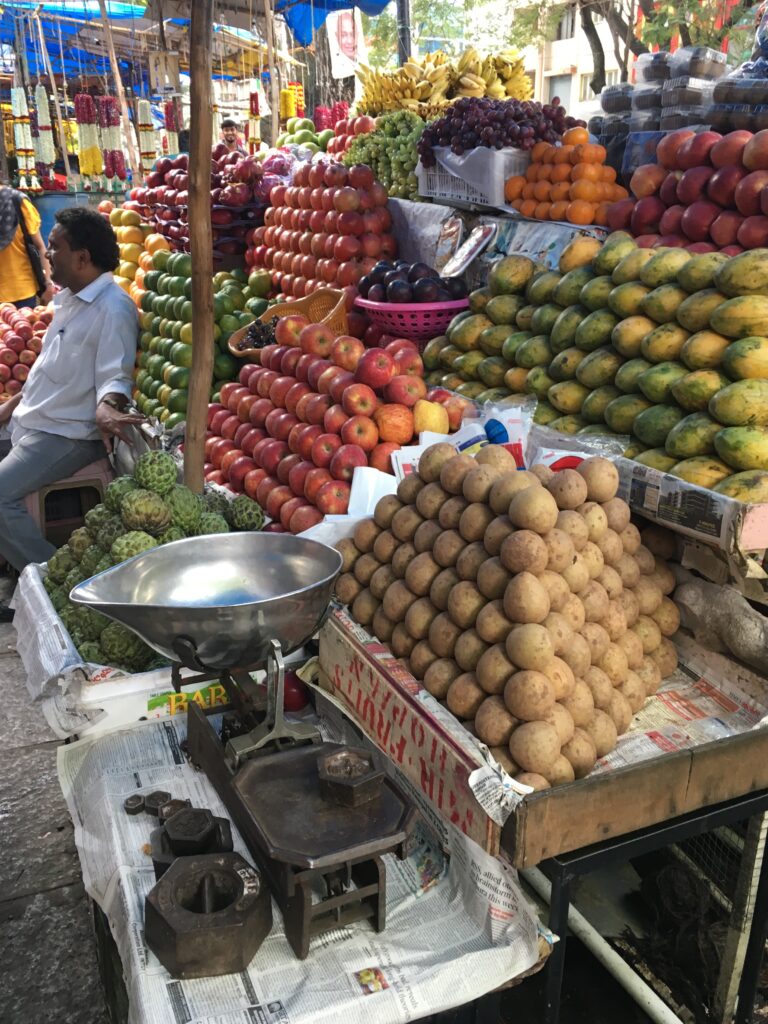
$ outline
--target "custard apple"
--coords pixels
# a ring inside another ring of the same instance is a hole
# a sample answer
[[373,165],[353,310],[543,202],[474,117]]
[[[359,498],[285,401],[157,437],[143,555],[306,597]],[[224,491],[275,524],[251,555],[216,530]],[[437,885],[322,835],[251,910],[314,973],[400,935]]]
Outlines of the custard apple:
[[76,628],[77,620],[77,607],[70,603],[60,611],[60,617],[63,624],[67,630],[71,635]]
[[113,563],[110,554],[105,554],[94,568],[93,575],[97,575],[113,567]]
[[112,622],[101,632],[100,643],[108,664],[126,668],[130,671],[140,671],[148,665],[154,657],[154,652],[135,633],[119,623]]
[[134,477],[139,486],[163,496],[169,492],[177,481],[178,472],[175,460],[170,454],[160,451],[150,451],[144,453],[137,461],[134,468]]
[[98,544],[94,543],[86,551],[80,561],[80,565],[81,571],[85,573],[87,577],[94,575],[99,561],[104,557],[105,552]]
[[85,514],[85,526],[93,539],[96,540],[101,529],[112,514],[109,508],[104,504],[99,504]]
[[162,545],[168,543],[182,539],[185,539],[186,535],[179,527],[173,525],[169,527],[158,536],[158,543]]
[[75,560],[79,562],[87,549],[93,542],[91,535],[85,527],[80,527],[73,532],[68,541],[67,545]]
[[157,546],[158,541],[147,533],[137,530],[126,533],[117,538],[110,550],[113,564],[117,564]]
[[67,594],[76,586],[87,578],[81,570],[79,566],[75,566],[67,575],[64,581],[63,586]]
[[77,565],[76,561],[72,553],[68,547],[64,546],[57,551],[49,560],[48,565],[48,572],[51,580],[57,583],[63,583],[69,571]]
[[201,499],[193,492],[183,485],[174,485],[164,500],[171,510],[171,521],[174,526],[179,528],[186,535],[192,535],[197,528],[203,509]]
[[201,517],[199,525],[196,534],[199,535],[204,535],[229,532],[229,527],[224,517],[214,513],[205,512]]
[[113,514],[119,514],[123,498],[132,491],[138,489],[140,486],[133,477],[124,476],[116,479],[109,484],[106,490],[104,502],[109,512]]
[[87,640],[97,640],[110,621],[107,617],[92,608],[80,606],[76,609],[75,620],[75,629],[79,633]]
[[256,531],[261,530],[264,524],[264,513],[260,506],[247,495],[238,495],[231,504],[229,521],[235,530],[248,531]]
[[68,592],[61,586],[57,587],[49,594],[52,605],[57,612],[61,612],[67,605],[68,601]]
[[92,664],[103,665],[106,661],[106,657],[98,642],[91,640],[87,640],[78,645],[78,651],[83,661]]
[[228,515],[230,502],[221,492],[212,489],[205,492],[202,497],[203,512],[208,512],[217,514],[226,519]]
[[171,517],[171,511],[163,500],[155,492],[140,489],[132,492],[124,498],[121,508],[121,515],[124,526],[129,530],[142,530],[153,535],[158,535],[170,525]]
[[119,515],[110,518],[101,529],[98,536],[98,545],[105,551],[109,552],[115,540],[127,532]]
[[53,579],[50,574],[45,577],[43,581],[43,586],[46,591],[50,596],[55,590],[59,588],[60,584]]

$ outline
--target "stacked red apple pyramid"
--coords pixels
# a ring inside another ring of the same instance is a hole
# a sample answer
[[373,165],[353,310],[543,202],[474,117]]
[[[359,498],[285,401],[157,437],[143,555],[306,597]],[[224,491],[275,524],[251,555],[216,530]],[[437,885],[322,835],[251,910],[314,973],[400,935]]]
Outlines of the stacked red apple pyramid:
[[31,368],[42,348],[42,339],[52,318],[52,310],[48,307],[44,307],[17,309],[12,303],[2,303],[0,307],[0,405],[21,391]]
[[276,344],[261,349],[261,365],[246,365],[240,370],[239,381],[222,385],[219,402],[209,406],[206,446],[206,480],[249,495],[261,505],[277,529],[298,533],[321,521],[326,514],[346,514],[354,469],[367,466],[391,473],[391,453],[413,440],[415,429],[413,406],[428,395],[417,345],[407,339],[396,339],[383,348],[366,349],[361,340],[348,336],[336,337],[324,324],[311,324],[301,315],[283,317],[276,326]]
[[712,131],[697,133],[684,129],[665,136],[657,146],[657,164],[643,165],[634,172],[630,185],[634,198],[619,201],[608,210],[608,224],[614,230],[629,228],[642,247],[665,246],[683,247],[693,252],[720,251],[728,255],[768,245],[768,129],[756,134],[742,129],[725,135]]
[[292,186],[279,185],[272,188],[270,194],[271,206],[265,211],[264,226],[254,230],[252,266],[270,269],[275,292],[298,299],[320,288],[356,286],[361,277],[370,271],[379,259],[394,257],[398,249],[391,231],[392,221],[387,206],[388,196],[385,187],[374,180],[373,171],[366,165],[357,165],[348,169],[340,163],[321,161],[313,164],[303,163],[296,168]]
[[348,150],[356,136],[374,131],[376,124],[375,119],[368,115],[361,115],[356,117],[350,117],[337,120],[334,126],[335,137],[329,141],[327,149],[328,154],[343,154]]

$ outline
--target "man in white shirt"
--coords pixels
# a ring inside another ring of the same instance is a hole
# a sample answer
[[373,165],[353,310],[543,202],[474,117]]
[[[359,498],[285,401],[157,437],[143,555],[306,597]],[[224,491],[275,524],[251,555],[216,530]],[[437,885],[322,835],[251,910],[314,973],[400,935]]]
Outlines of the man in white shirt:
[[[47,253],[53,281],[62,289],[54,299],[54,316],[44,338],[42,350],[29,375],[22,394],[0,407],[0,423],[11,418],[11,448],[0,463],[0,554],[19,571],[31,562],[44,562],[55,552],[24,507],[24,498],[44,486],[71,475],[111,450],[112,437],[127,439],[126,425],[142,421],[140,416],[123,412],[130,398],[138,329],[137,309],[128,295],[114,282],[112,273],[120,262],[117,241],[109,222],[95,211],[85,207],[70,207],[59,212],[49,237]],[[11,619],[12,614],[0,607],[0,621]]]

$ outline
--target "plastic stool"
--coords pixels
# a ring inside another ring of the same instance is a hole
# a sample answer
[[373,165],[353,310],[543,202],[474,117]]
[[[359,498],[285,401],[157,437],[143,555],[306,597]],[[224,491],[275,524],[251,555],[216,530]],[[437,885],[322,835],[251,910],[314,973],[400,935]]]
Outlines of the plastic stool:
[[102,501],[106,487],[114,477],[109,460],[104,458],[88,465],[70,477],[55,482],[25,497],[26,508],[48,540],[57,546],[64,544],[75,529],[82,525],[86,512]]

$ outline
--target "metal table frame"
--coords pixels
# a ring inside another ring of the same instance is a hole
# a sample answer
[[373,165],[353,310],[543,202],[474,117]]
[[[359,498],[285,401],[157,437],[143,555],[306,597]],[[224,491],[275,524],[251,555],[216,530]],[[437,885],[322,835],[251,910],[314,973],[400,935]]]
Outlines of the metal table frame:
[[[711,831],[715,829],[768,811],[768,789],[702,809],[657,825],[542,861],[538,867],[552,883],[548,926],[561,940],[554,944],[545,971],[543,1024],[559,1024],[561,993],[565,962],[567,925],[572,883],[581,876]],[[751,1021],[764,947],[768,933],[768,857],[761,866],[759,882],[739,990],[738,1006],[734,1024],[747,1024]]]

